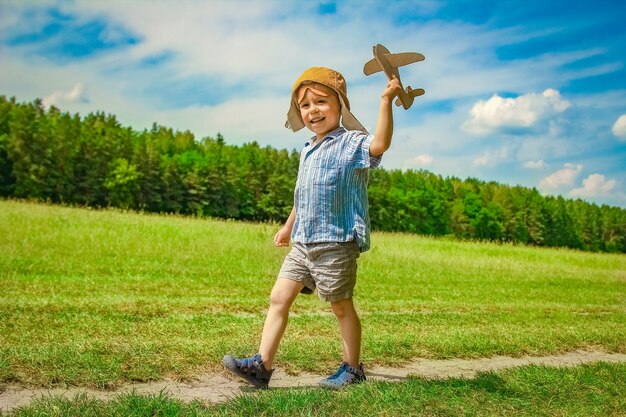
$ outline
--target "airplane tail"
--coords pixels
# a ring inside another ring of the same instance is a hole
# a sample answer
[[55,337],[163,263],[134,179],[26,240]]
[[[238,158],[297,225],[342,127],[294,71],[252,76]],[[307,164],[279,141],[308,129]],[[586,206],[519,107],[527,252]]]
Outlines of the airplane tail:
[[407,85],[406,91],[401,93],[396,100],[395,104],[398,106],[403,106],[406,110],[413,104],[414,98],[425,94],[425,90],[420,88],[415,90],[408,86]]

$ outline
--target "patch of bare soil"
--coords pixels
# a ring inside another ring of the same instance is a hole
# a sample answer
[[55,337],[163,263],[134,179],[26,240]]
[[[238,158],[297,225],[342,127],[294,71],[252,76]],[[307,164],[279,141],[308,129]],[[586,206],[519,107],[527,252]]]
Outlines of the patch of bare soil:
[[[163,392],[174,398],[184,401],[198,400],[215,403],[223,402],[240,394],[252,390],[247,384],[223,373],[201,375],[194,382],[180,382],[171,380],[149,383],[129,384],[113,391],[100,391],[83,388],[24,389],[18,386],[7,386],[0,394],[0,411],[7,412],[17,407],[26,405],[38,398],[50,396],[62,396],[70,399],[83,392],[91,397],[104,400],[109,400],[123,393],[133,392],[139,395],[157,394]],[[431,379],[462,378],[474,378],[478,372],[494,371],[531,364],[560,367],[570,367],[593,362],[626,362],[626,354],[580,351],[576,351],[560,355],[540,357],[496,357],[476,359],[462,359],[434,360],[418,359],[399,368],[381,367],[366,368],[367,380],[390,381],[401,381],[410,376],[419,376]],[[277,368],[272,378],[269,388],[315,387],[324,376],[304,373],[297,376],[289,376]]]

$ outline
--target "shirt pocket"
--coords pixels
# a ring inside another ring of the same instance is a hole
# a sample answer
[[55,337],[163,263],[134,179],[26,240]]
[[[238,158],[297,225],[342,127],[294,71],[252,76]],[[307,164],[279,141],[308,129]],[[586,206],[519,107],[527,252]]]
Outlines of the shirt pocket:
[[318,186],[333,187],[337,187],[341,177],[342,167],[339,159],[333,158],[327,158],[325,159],[319,159],[312,161],[312,183]]
[[314,177],[312,179],[312,183],[317,186],[337,188],[339,184],[340,174],[341,170],[337,167],[315,167]]

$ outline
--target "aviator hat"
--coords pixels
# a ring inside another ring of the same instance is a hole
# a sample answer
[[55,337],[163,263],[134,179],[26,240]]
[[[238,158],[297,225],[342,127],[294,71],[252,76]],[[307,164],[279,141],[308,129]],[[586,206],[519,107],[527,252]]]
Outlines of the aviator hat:
[[[350,105],[347,96],[347,91],[345,79],[339,72],[325,67],[311,67],[302,73],[292,87],[290,108],[287,115],[287,120],[285,126],[295,132],[301,129],[305,126],[298,107],[298,100],[296,94],[301,86],[313,82],[327,86],[337,93],[341,107],[341,122],[344,127],[349,130],[359,130],[367,133],[367,131],[350,111]],[[319,91],[312,88],[315,92]]]

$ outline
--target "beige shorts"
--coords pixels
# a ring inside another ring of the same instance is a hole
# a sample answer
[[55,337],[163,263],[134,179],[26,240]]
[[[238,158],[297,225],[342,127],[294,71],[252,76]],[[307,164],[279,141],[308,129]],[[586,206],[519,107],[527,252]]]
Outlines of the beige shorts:
[[356,281],[357,259],[361,254],[356,240],[347,242],[330,242],[306,244],[295,242],[291,250],[285,259],[277,277],[302,282],[304,286],[300,293],[311,294],[316,288],[320,299],[332,302],[352,298]]

